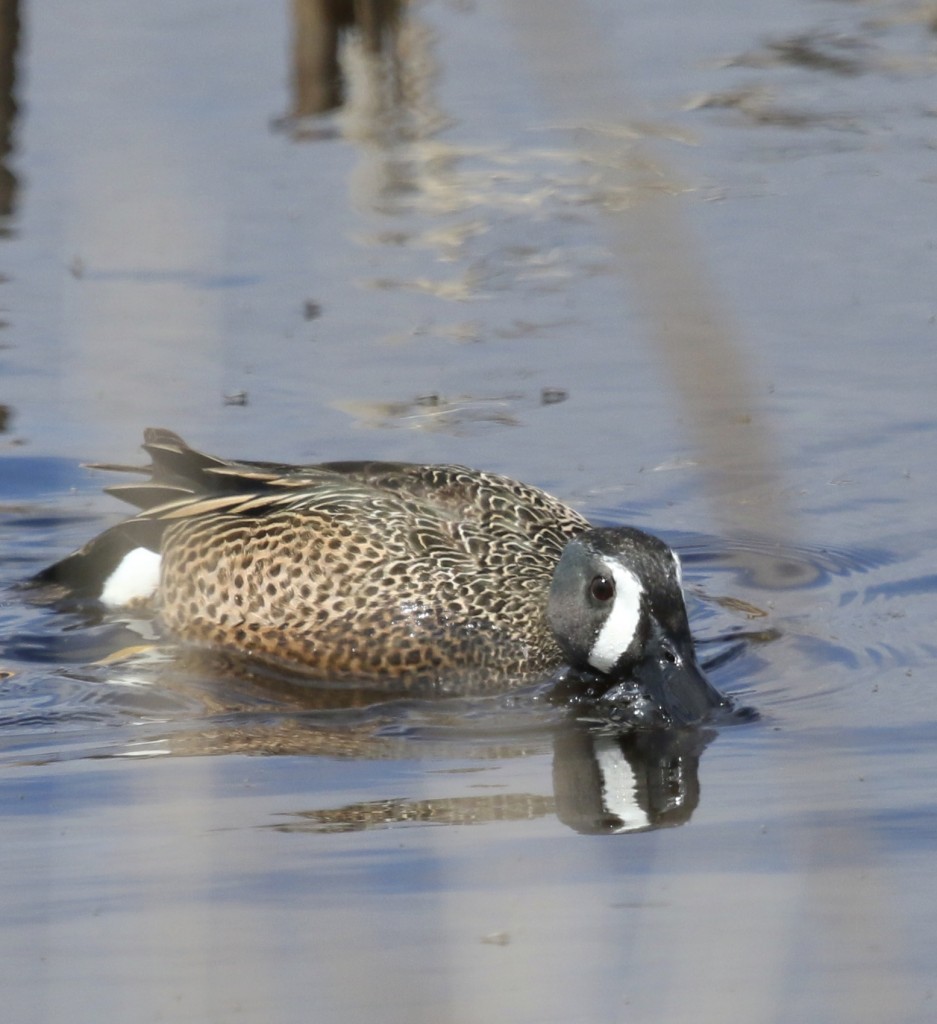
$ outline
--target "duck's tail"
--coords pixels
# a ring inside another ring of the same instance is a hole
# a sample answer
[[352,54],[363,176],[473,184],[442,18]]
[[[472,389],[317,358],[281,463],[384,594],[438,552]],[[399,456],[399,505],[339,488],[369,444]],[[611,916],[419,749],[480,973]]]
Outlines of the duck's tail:
[[78,550],[44,569],[29,580],[26,585],[46,588],[45,596],[54,601],[70,598],[82,600],[100,600],[109,605],[127,605],[149,597],[158,583],[159,556],[165,521],[147,513],[167,504],[195,497],[218,486],[210,471],[228,465],[221,460],[192,449],[176,433],[160,428],[147,428],[144,433],[144,448],[152,459],[150,466],[133,466],[97,463],[88,468],[150,476],[146,481],[111,485],[106,491],[136,507],[140,514],[105,530]]

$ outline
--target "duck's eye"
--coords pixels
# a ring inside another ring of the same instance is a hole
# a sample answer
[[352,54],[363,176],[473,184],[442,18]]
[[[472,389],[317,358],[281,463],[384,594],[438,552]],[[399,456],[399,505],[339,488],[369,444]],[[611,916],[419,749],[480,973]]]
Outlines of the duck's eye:
[[589,588],[592,598],[600,602],[604,603],[614,598],[615,590],[613,582],[607,577],[599,575],[593,578]]

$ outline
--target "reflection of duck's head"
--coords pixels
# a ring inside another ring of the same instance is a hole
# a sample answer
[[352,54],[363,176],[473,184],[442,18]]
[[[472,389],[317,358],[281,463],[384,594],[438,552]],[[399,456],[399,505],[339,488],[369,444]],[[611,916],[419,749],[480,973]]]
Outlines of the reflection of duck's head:
[[700,796],[698,769],[700,758],[713,733],[707,730],[693,729],[616,732],[606,728],[597,729],[580,722],[571,722],[557,732],[554,741],[553,778],[556,814],[561,821],[578,832],[590,834],[626,833],[682,825],[690,819],[698,804]]
[[[549,600],[548,617],[554,635],[574,669],[598,673],[613,693],[615,684],[635,683],[663,714],[665,724],[687,724],[701,720],[712,708],[725,702],[703,674],[696,661],[682,587],[681,569],[678,557],[662,540],[632,527],[591,529],[568,543],[555,569]],[[633,696],[633,686],[623,686],[623,692]]]

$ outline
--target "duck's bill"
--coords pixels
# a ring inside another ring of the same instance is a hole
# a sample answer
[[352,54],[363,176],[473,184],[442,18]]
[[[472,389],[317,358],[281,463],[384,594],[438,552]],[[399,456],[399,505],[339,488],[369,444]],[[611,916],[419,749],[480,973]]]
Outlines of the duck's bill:
[[681,645],[685,650],[676,650],[669,644],[664,646],[637,665],[634,671],[634,679],[650,701],[659,708],[670,724],[679,726],[696,724],[706,719],[715,708],[726,705],[727,701],[710,682],[697,663],[691,644]]

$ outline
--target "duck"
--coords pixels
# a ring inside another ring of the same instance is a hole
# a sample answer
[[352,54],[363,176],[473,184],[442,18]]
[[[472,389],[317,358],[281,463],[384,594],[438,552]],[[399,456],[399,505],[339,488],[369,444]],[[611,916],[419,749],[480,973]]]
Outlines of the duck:
[[640,721],[677,726],[696,724],[727,702],[699,666],[690,629],[679,557],[663,540],[633,526],[594,526],[579,512],[536,486],[468,466],[362,461],[296,465],[222,458],[199,451],[168,429],[148,428],[142,446],[152,462],[147,467],[95,464],[92,468],[143,475],[147,478],[104,488],[138,510],[38,574],[32,581],[63,597],[99,602],[106,610],[133,609],[151,612],[162,634],[180,644],[237,656],[323,684],[365,683],[413,693],[469,695],[500,692],[536,679],[560,679],[566,690],[622,699],[644,709]]

